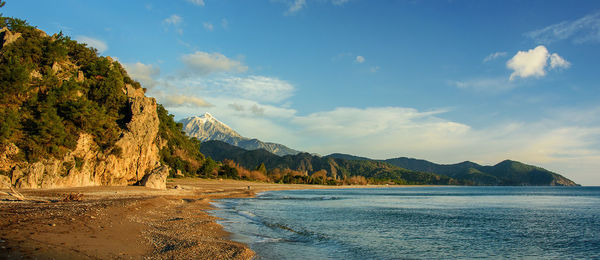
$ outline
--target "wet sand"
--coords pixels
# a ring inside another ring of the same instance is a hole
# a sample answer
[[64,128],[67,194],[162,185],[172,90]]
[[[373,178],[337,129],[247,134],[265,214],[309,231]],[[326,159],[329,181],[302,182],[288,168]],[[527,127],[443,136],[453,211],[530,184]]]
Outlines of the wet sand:
[[[122,187],[94,187],[19,191],[28,198],[52,201],[48,203],[18,201],[4,193],[6,189],[0,190],[0,259],[141,259],[251,259],[255,254],[246,245],[228,240],[229,236],[207,211],[215,209],[209,204],[211,199],[254,196],[258,192],[273,190],[306,189],[356,188],[377,186],[338,186],[275,184],[228,180],[182,179],[173,179],[168,181],[168,190],[163,191],[134,186]],[[71,193],[83,193],[82,200],[66,202],[60,201]]]

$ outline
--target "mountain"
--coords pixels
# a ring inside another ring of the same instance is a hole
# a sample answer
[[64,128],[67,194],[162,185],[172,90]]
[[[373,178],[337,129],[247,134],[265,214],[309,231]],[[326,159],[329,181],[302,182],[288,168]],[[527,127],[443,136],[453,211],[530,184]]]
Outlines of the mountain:
[[200,151],[207,156],[220,161],[229,159],[248,169],[256,169],[263,163],[268,170],[272,171],[276,169],[288,169],[301,172],[308,175],[312,175],[318,172],[324,172],[326,176],[331,177],[336,180],[341,180],[357,176],[361,176],[369,180],[373,183],[417,184],[437,184],[441,185],[452,184],[462,184],[451,178],[431,173],[418,172],[405,169],[387,163],[370,160],[349,160],[337,158],[320,157],[306,153],[301,153],[293,155],[278,156],[263,149],[253,150],[246,150],[221,141],[214,140],[205,142],[201,146]]
[[369,158],[337,153],[323,157],[302,153],[296,155],[278,156],[263,149],[249,151],[220,141],[207,141],[201,147],[201,152],[206,155],[218,160],[230,159],[249,169],[255,169],[263,162],[268,170],[279,169],[288,169],[300,171],[310,174],[319,171],[324,170],[328,176],[341,179],[353,176],[359,176],[399,183],[424,184],[446,184],[510,186],[577,186],[574,182],[558,174],[539,167],[524,164],[519,162],[507,160],[493,166],[483,166],[473,162],[466,161],[461,163],[445,165],[433,163],[429,161],[404,157],[384,160],[374,160]]
[[199,142],[184,135],[170,114],[153,98],[145,96],[145,89],[137,82],[131,79],[120,63],[109,57],[99,56],[96,50],[79,43],[60,33],[51,36],[19,19],[0,16],[0,123],[0,181],[2,186],[9,184],[18,188],[52,188],[61,187],[140,184],[147,180],[163,179],[163,186],[169,172],[195,173],[206,159],[199,151]]
[[471,182],[476,185],[508,185],[555,186],[574,186],[578,184],[560,175],[542,168],[521,163],[516,161],[506,160],[493,166],[484,166],[468,161],[456,164],[449,164],[447,165],[437,164],[424,160],[402,157],[400,158],[388,159],[383,161],[397,166],[412,170],[436,173],[445,175],[454,178]]
[[561,175],[536,166],[524,164],[520,162],[508,160],[503,161],[493,166],[483,166],[473,162],[467,161],[455,164],[450,164],[446,165],[434,163],[424,160],[401,157],[400,158],[388,159],[383,161],[400,167],[416,171],[430,172],[444,175],[476,185],[505,185],[522,186],[526,185],[531,186],[576,186],[577,184]]
[[212,140],[219,140],[242,148],[248,150],[264,149],[274,154],[282,156],[285,155],[294,155],[301,152],[289,148],[281,144],[267,142],[263,142],[257,139],[251,139],[242,136],[230,127],[215,118],[209,113],[203,114],[205,115],[186,118],[178,121],[183,124],[183,129],[188,136],[197,138],[201,141],[204,142]]

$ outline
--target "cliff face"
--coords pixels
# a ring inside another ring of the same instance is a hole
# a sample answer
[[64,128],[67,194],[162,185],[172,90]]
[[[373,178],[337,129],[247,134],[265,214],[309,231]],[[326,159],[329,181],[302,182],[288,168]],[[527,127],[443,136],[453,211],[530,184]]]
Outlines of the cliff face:
[[0,187],[9,184],[18,188],[52,188],[85,186],[147,184],[155,188],[164,188],[164,182],[170,170],[169,166],[161,165],[161,149],[168,144],[159,134],[161,121],[156,100],[146,96],[138,83],[131,80],[120,64],[109,57],[99,57],[96,52],[61,35],[49,36],[44,32],[21,21],[9,18],[7,27],[0,28],[0,122]]
[[68,153],[61,159],[45,159],[34,163],[18,162],[11,160],[11,156],[19,153],[19,148],[13,144],[5,146],[0,157],[0,169],[8,173],[11,184],[18,188],[49,188],[83,186],[116,185],[124,185],[133,184],[139,181],[145,176],[160,168],[159,150],[164,144],[158,136],[159,119],[157,113],[157,104],[154,98],[145,97],[142,89],[136,89],[127,84],[125,90],[131,110],[131,119],[126,125],[126,130],[122,131],[121,138],[115,143],[122,151],[120,155],[102,153],[90,134],[83,133],[79,135],[76,148]]

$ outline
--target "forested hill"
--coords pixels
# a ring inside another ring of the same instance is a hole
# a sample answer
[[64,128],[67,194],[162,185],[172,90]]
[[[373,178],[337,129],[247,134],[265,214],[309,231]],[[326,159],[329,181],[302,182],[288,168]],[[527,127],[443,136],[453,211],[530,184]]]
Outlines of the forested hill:
[[[437,164],[426,160],[402,157],[390,159],[379,160],[396,166],[415,171],[434,173],[448,176],[466,183],[470,183],[474,185],[514,185],[519,186],[523,185],[540,186],[575,186],[577,184],[561,175],[542,168],[515,161],[507,160],[492,166],[483,166],[473,162],[467,161],[455,164]],[[342,158],[356,160],[372,160],[372,159],[344,154],[332,154],[327,156],[331,158]]]
[[379,161],[367,158],[344,154],[334,154],[323,157],[316,156],[305,153],[292,156],[278,156],[261,149],[248,151],[219,141],[210,141],[202,144],[201,152],[218,160],[230,159],[247,168],[256,168],[263,162],[268,170],[281,169],[289,169],[304,172],[309,175],[317,172],[321,172],[337,179],[347,178],[353,176],[362,176],[374,183],[383,183],[387,182],[396,183],[423,184],[489,185],[513,185],[517,186],[528,185],[546,186],[550,185],[563,186],[573,186],[577,184],[560,175],[541,168],[513,161],[504,161],[494,166],[482,166],[471,162],[467,162],[451,165],[442,165],[423,160],[400,158]]
[[463,184],[451,178],[435,174],[408,170],[383,162],[350,160],[335,158],[328,158],[316,156],[306,153],[302,153],[295,155],[278,156],[268,152],[264,149],[252,150],[247,150],[219,141],[209,141],[202,144],[200,151],[204,154],[220,161],[230,159],[249,169],[257,169],[262,163],[269,172],[280,171],[294,171],[301,175],[310,176],[318,175],[319,176],[326,175],[334,184],[338,181],[346,180],[353,177],[356,179],[360,177],[363,183],[355,183],[358,184],[374,183],[381,184],[389,183],[394,184]]
[[472,182],[477,185],[514,185],[518,186],[522,185],[535,186],[575,186],[577,184],[561,175],[536,166],[529,165],[516,161],[506,160],[492,166],[483,166],[473,162],[467,161],[461,163],[445,165],[433,163],[425,160],[420,160],[403,157],[385,160],[383,161],[401,167],[418,171],[433,172],[458,179]]
[[145,91],[138,82],[131,79],[120,63],[108,57],[99,56],[96,50],[73,40],[61,33],[49,35],[22,20],[8,17],[0,17],[0,123],[0,179],[15,186],[31,188],[100,185],[122,185],[136,183],[144,176],[163,165],[170,166],[171,172],[180,172],[184,174],[195,174],[205,161],[204,157],[199,151],[199,142],[184,135],[181,128],[161,105],[151,98],[145,96]]

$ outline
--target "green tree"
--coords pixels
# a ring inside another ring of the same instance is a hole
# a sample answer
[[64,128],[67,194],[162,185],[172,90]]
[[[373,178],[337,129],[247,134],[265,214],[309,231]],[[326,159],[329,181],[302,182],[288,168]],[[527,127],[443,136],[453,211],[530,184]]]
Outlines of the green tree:
[[210,177],[214,177],[214,173],[216,173],[216,169],[219,167],[218,163],[211,158],[209,157],[207,157],[204,163],[200,169],[199,170],[199,175],[203,177],[209,178]]
[[267,170],[265,165],[266,164],[262,163],[255,169],[258,171],[266,175],[267,174]]

